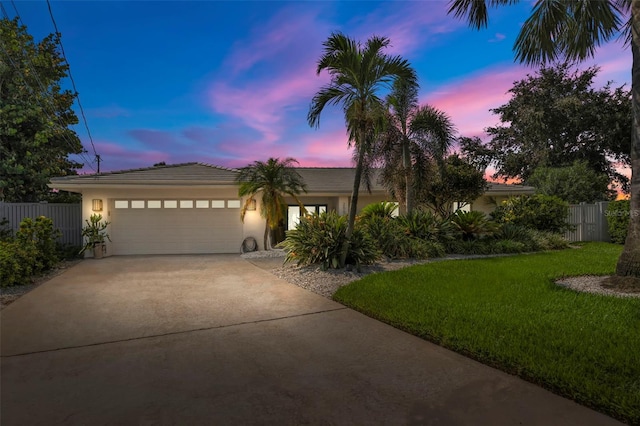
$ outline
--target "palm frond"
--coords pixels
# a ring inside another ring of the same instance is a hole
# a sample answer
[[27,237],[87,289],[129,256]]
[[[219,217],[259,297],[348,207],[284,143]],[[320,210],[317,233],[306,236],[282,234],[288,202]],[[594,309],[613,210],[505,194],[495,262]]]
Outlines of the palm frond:
[[491,6],[509,5],[517,3],[519,0],[489,0],[487,3],[487,0],[454,0],[449,3],[448,13],[453,15],[457,18],[462,19],[466,19],[469,25],[476,29],[486,28],[488,24],[488,7]]
[[514,47],[517,60],[530,65],[544,64],[555,61],[562,56],[570,61],[582,60],[593,56],[597,47],[613,38],[618,32],[623,30],[622,12],[615,2],[607,1],[577,0],[538,0],[530,16],[525,22],[516,40]]

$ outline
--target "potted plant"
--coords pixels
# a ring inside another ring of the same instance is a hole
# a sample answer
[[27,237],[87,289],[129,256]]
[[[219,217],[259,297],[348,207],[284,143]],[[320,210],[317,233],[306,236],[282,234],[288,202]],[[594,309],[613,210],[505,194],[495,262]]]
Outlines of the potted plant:
[[80,253],[83,253],[90,248],[93,252],[94,258],[98,259],[103,257],[106,250],[105,243],[106,239],[111,241],[109,236],[105,230],[110,223],[106,221],[102,222],[102,215],[98,214],[92,214],[89,220],[85,220],[86,225],[82,228],[82,235],[85,240],[85,244]]

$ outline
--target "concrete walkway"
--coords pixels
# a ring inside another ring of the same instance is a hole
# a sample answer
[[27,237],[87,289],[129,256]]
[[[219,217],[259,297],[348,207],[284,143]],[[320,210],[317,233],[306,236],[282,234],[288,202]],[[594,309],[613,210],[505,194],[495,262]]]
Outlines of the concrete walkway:
[[1,376],[0,423],[4,425],[241,425],[264,424],[284,425],[317,424],[354,425],[615,425],[614,420],[518,379],[407,334],[284,281],[234,255],[207,256],[161,256],[119,257],[84,261],[1,310]]

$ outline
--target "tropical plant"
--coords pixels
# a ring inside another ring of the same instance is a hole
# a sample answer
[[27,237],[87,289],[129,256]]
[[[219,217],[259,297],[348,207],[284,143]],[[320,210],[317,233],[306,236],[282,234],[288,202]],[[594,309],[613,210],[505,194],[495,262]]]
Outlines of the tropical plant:
[[[517,61],[529,64],[542,64],[553,62],[562,57],[570,61],[584,60],[594,55],[597,47],[622,33],[632,48],[632,109],[633,117],[630,162],[632,168],[630,210],[636,213],[630,218],[628,235],[616,268],[616,275],[634,277],[640,279],[640,1],[624,0],[592,1],[557,0],[540,0],[535,3],[531,15],[523,24],[514,46]],[[449,12],[460,18],[466,18],[471,26],[479,29],[488,25],[488,5],[497,6],[512,4],[517,0],[451,0]]]
[[395,81],[387,100],[388,111],[385,131],[380,134],[376,148],[376,156],[382,160],[383,168],[383,180],[389,189],[405,206],[407,214],[411,212],[415,206],[415,191],[425,179],[419,179],[431,169],[441,169],[442,162],[454,141],[455,127],[447,114],[429,105],[418,105],[418,84],[399,79]]
[[372,203],[364,207],[361,211],[359,215],[360,219],[365,221],[373,217],[387,218],[391,220],[397,212],[398,206],[396,203],[383,201],[384,202]]
[[308,121],[311,127],[319,127],[321,113],[327,104],[336,105],[341,104],[344,112],[346,125],[349,136],[349,147],[353,146],[356,159],[355,174],[346,232],[339,263],[341,268],[345,265],[351,238],[354,230],[359,190],[369,148],[382,121],[383,103],[377,94],[380,89],[391,86],[396,79],[400,78],[412,84],[416,81],[416,74],[407,61],[398,56],[390,56],[382,52],[390,43],[389,38],[373,36],[363,45],[351,38],[339,32],[335,32],[323,43],[324,51],[317,64],[317,75],[326,69],[331,81],[319,90],[313,97],[308,114]]
[[496,224],[489,220],[489,219],[483,212],[477,211],[471,211],[467,212],[460,210],[451,216],[451,222],[455,228],[459,231],[463,240],[466,241],[477,239],[481,237],[493,235],[496,232],[497,228]]
[[241,211],[241,219],[243,223],[247,211],[254,202],[254,197],[261,192],[260,209],[260,215],[266,220],[263,241],[264,250],[269,249],[269,238],[270,230],[275,230],[286,217],[287,207],[285,196],[291,197],[301,207],[301,212],[305,212],[304,207],[298,196],[301,192],[306,192],[306,186],[300,174],[292,167],[298,163],[296,159],[288,157],[282,160],[278,158],[269,158],[266,162],[256,161],[241,169],[236,179],[239,184],[238,195],[246,198]]
[[85,225],[82,230],[82,235],[84,238],[85,243],[80,253],[84,253],[88,249],[94,250],[96,246],[104,244],[107,239],[111,241],[109,236],[106,230],[110,222],[106,221],[102,221],[103,217],[99,214],[92,214],[88,220],[85,220]]
[[[315,213],[301,217],[299,222],[295,229],[289,231],[285,239],[280,245],[286,252],[285,262],[295,262],[300,266],[315,264],[320,264],[323,269],[339,268],[341,252],[346,237],[347,225],[347,218],[333,211],[329,212]],[[352,242],[349,246],[348,261],[360,271],[360,265],[373,263],[379,257],[379,253],[374,242],[360,227],[356,227],[352,235]]]

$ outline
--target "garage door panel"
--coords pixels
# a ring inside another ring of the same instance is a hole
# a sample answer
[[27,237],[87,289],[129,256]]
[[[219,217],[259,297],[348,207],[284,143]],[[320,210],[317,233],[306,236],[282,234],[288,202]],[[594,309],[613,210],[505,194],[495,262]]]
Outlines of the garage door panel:
[[170,208],[118,209],[112,208],[111,231],[113,254],[186,254],[209,253],[229,253],[238,252],[242,239],[242,227],[239,215],[239,209]]

